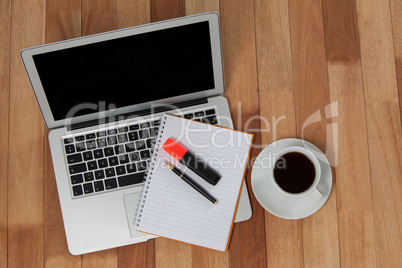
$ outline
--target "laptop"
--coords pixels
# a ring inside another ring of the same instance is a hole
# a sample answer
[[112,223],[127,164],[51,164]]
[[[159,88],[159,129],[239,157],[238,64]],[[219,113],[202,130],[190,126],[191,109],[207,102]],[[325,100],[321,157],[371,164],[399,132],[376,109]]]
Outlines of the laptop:
[[[50,131],[49,140],[69,252],[76,255],[147,241],[155,236],[134,231],[133,221],[160,122],[159,117],[164,113],[171,113],[191,119],[233,128],[228,104],[225,98],[219,17],[218,13],[206,13],[77,38],[21,50],[21,57],[45,122]],[[237,211],[235,222],[247,220],[252,214],[247,188],[244,183]]]

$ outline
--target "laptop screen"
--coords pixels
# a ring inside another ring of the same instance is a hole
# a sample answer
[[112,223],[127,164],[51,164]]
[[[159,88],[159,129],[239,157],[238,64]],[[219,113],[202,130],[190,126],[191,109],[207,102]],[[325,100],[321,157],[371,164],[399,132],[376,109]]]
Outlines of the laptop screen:
[[[212,55],[211,50],[209,21],[205,21],[186,25],[139,34],[35,55],[33,59],[35,65],[53,116],[55,120],[65,119],[73,108],[82,103],[103,103],[106,108],[119,108],[127,106],[211,89],[215,87]],[[95,112],[90,109],[80,109],[71,116],[80,116]]]

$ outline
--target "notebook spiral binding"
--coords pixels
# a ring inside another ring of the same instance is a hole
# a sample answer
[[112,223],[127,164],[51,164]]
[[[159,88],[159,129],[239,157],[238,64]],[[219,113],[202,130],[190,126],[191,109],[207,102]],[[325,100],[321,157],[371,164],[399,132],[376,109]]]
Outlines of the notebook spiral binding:
[[[156,160],[158,152],[161,147],[161,140],[166,121],[166,116],[162,116],[161,120],[161,124],[158,131],[157,138],[155,139],[154,150],[153,154],[152,155],[149,168],[145,175],[147,179],[144,186],[142,190],[141,196],[143,196],[143,198],[139,203],[137,209],[137,213],[139,210],[138,218],[134,219],[135,225],[138,227],[143,210],[146,199],[146,195],[150,186],[149,187],[151,178],[152,180],[152,175],[155,170],[156,166]],[[142,194],[145,192],[145,195]]]

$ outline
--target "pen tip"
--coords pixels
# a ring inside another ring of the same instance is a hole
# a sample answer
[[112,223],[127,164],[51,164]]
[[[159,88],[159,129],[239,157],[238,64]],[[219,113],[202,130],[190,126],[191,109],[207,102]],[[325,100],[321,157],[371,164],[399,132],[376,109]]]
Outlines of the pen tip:
[[220,200],[216,200],[214,204],[215,205],[217,205],[219,201]]
[[164,162],[166,166],[167,166],[171,169],[173,169],[173,168],[172,164],[166,161]]

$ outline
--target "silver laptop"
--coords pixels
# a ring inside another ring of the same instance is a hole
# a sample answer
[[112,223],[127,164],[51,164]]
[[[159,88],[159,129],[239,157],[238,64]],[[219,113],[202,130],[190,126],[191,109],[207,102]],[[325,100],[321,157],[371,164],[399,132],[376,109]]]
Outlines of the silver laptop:
[[[219,18],[218,13],[205,13],[63,41],[25,49],[20,53],[44,119],[50,131],[49,140],[69,250],[74,255],[86,253],[145,241],[155,236],[137,232],[133,228],[134,215],[141,192],[161,114],[166,112],[209,123],[233,128],[227,101],[224,97],[224,85]],[[252,213],[246,187],[244,184],[235,221],[237,222],[249,219]]]

